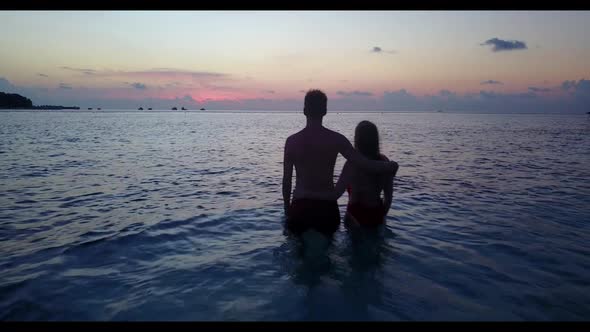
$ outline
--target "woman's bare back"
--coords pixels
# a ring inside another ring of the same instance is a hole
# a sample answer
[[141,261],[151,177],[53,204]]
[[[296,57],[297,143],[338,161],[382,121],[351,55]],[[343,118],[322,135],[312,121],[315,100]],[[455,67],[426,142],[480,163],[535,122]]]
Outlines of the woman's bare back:
[[[350,177],[348,181],[349,199],[350,202],[356,204],[360,204],[367,207],[374,207],[384,204],[380,194],[385,190],[388,185],[388,181],[391,176],[366,172],[354,166],[350,165],[350,175],[344,175]],[[381,160],[385,161],[389,161],[385,156],[381,156]]]

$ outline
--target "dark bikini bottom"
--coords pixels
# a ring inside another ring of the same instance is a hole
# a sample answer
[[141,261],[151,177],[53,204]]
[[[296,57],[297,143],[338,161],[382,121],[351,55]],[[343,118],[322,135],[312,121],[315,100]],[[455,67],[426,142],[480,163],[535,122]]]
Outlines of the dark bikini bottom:
[[384,208],[381,204],[373,207],[367,207],[357,203],[349,203],[347,207],[347,211],[360,225],[365,226],[369,226],[371,227],[380,225],[384,223],[386,212]]

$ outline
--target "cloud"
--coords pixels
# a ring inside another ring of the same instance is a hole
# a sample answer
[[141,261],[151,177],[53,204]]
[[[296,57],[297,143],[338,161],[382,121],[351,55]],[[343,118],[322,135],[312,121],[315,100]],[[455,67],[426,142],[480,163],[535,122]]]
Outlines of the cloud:
[[[585,79],[581,79],[578,81],[573,80],[569,81],[565,81],[561,84],[561,88],[566,91],[571,95],[577,100],[580,100],[590,102],[590,80]],[[585,107],[590,108],[590,104]]]
[[477,93],[468,93],[460,95],[451,91],[445,89],[440,91],[438,94],[421,96],[415,95],[404,89],[394,91],[384,91],[379,107],[386,111],[392,111],[411,112],[415,111],[430,112],[437,110],[443,110],[449,112],[462,112],[479,113],[483,112],[498,113],[524,112],[529,113],[552,112],[560,112],[574,110],[564,107],[566,100],[553,100],[537,95],[533,92],[515,93],[500,93],[482,90]]
[[491,91],[480,91],[479,95],[484,99],[497,99],[518,98],[535,98],[538,96],[532,92],[519,93],[511,94],[502,94]]
[[2,77],[0,77],[0,91],[3,92],[10,93],[14,93],[19,89],[13,85],[6,79]]
[[480,45],[484,46],[489,45],[493,46],[492,49],[493,52],[507,51],[520,50],[527,49],[527,45],[524,41],[510,40],[504,40],[497,38],[493,38],[486,41]]
[[44,77],[48,78],[46,77],[50,77],[48,75],[40,73],[38,73],[38,76]]
[[534,92],[548,92],[552,90],[549,88],[530,87],[528,87],[528,90]]
[[339,91],[338,90],[337,95],[348,97],[358,96],[359,97],[366,97],[373,96],[373,93],[370,92],[360,91],[355,90],[355,91],[348,92],[344,91]]
[[271,94],[275,94],[275,91],[273,90],[263,90],[264,93]]
[[[442,89],[432,95],[416,95],[405,89],[394,90],[381,93],[367,92],[360,90],[328,92],[329,112],[348,111],[398,111],[405,112],[442,110],[446,112],[493,113],[568,113],[587,112],[590,107],[590,80],[582,78],[578,80],[564,81],[561,85],[564,90],[557,87],[551,89],[557,93],[546,94],[541,91],[527,88],[523,91],[510,93],[503,93],[486,90],[470,93],[460,94],[448,89]],[[130,93],[130,86],[134,81],[128,80],[129,84],[106,88],[84,88],[63,83],[47,88],[31,86],[15,86],[6,79],[0,77],[0,91],[20,94],[31,99],[35,105],[73,105],[82,107],[101,107],[105,109],[135,109],[139,107],[168,110],[173,107],[193,109],[204,107],[211,110],[301,110],[305,90],[293,90],[301,92],[294,98],[281,99],[279,93],[265,95],[265,98],[250,98],[247,93],[229,94],[208,90],[202,93],[201,89],[167,88],[161,91],[150,84],[145,93]],[[249,91],[254,94],[265,90],[260,89]]]
[[394,50],[391,50],[387,51],[382,49],[382,48],[378,46],[374,46],[370,51],[372,53],[386,53],[393,54],[398,53]]
[[291,99],[278,99],[252,98],[254,99],[231,100],[227,99],[223,100],[208,100],[204,101],[205,108],[212,110],[234,110],[238,109],[243,110],[263,110],[286,111],[300,111],[303,117],[302,107],[303,103],[303,98]]
[[148,70],[133,71],[115,70],[99,70],[84,68],[75,68],[64,66],[61,67],[61,69],[82,73],[88,75],[92,75],[104,77],[121,77],[149,79],[179,79],[186,78],[194,80],[207,79],[222,79],[229,78],[230,75],[223,73],[203,71],[197,71],[169,68],[155,68]]
[[485,80],[487,81],[483,81],[479,84],[483,85],[487,84],[492,85],[503,85],[503,83],[499,81],[493,80]]
[[145,84],[137,82],[130,84],[132,86],[136,89],[140,90],[144,90],[148,88],[147,87]]
[[456,97],[456,94],[448,90],[444,89],[439,92],[439,96],[444,97],[448,97],[446,98],[452,97]]
[[154,78],[179,78],[204,79],[220,79],[229,77],[228,74],[214,72],[200,71],[194,71],[177,69],[165,68],[156,68],[156,69],[140,71],[125,71],[105,72],[104,75],[115,76],[135,77]]
[[385,91],[383,94],[383,103],[386,108],[411,110],[422,107],[421,103],[417,96],[413,95],[404,89],[401,89],[396,91]]
[[88,75],[95,75],[97,71],[93,69],[74,68],[66,66],[62,66],[61,69],[78,72]]
[[46,88],[30,87],[18,86],[14,85],[6,79],[0,76],[0,91],[7,93],[14,93],[19,94],[32,100],[34,104],[38,104],[37,102],[39,99],[39,95],[43,93],[47,93],[48,89]]
[[576,87],[578,90],[583,92],[586,93],[590,92],[590,80],[582,79],[577,83]]
[[561,88],[566,91],[571,89],[571,88],[575,87],[576,82],[574,81],[565,80],[561,85]]

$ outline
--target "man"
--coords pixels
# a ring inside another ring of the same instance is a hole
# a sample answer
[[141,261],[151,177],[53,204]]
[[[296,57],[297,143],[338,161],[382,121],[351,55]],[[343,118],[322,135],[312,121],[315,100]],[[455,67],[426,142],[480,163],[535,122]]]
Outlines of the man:
[[[297,133],[290,136],[286,141],[284,154],[283,192],[284,208],[287,219],[286,227],[293,233],[300,234],[309,229],[313,229],[329,237],[337,230],[340,224],[340,215],[336,199],[326,199],[326,193],[334,191],[333,175],[336,158],[339,153],[351,163],[368,172],[395,174],[399,165],[395,162],[369,160],[356,150],[346,137],[322,126],[322,121],[327,111],[327,97],[321,90],[311,90],[305,95],[304,108],[304,114],[307,119],[307,126]],[[291,185],[293,165],[296,169],[296,185],[293,194],[293,200],[291,204]]]

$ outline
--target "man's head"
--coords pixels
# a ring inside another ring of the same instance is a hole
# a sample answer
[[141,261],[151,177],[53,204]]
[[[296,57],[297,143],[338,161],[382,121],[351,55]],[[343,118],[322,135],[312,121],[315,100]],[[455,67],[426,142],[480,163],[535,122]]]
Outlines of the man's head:
[[304,113],[306,117],[315,118],[321,118],[326,115],[327,109],[327,96],[322,91],[315,89],[317,90],[309,90],[305,96],[304,107]]

